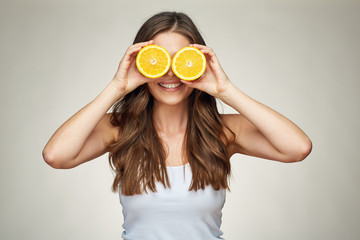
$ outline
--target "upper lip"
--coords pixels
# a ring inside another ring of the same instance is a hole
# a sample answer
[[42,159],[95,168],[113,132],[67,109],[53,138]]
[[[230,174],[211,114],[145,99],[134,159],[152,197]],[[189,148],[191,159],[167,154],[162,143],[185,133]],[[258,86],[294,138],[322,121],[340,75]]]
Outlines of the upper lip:
[[161,84],[159,83],[164,84],[178,84],[182,82],[179,81],[161,81],[157,83]]

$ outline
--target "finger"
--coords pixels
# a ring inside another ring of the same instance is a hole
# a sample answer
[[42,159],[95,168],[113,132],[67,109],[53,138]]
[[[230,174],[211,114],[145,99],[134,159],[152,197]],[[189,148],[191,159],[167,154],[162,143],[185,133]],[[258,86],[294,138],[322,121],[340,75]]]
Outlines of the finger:
[[202,52],[208,57],[213,60],[212,58],[216,57],[216,55],[212,49],[213,48],[208,47],[204,45],[198,44],[191,44],[190,46],[197,48]]
[[181,82],[186,85],[191,86],[192,84],[192,82],[191,81],[187,81],[180,79]]
[[206,49],[202,49],[201,52],[202,52],[206,55],[210,57],[211,57],[211,58],[216,56],[214,52],[211,50]]
[[195,81],[190,81],[180,80],[182,83],[192,88],[197,88],[199,84]]
[[210,64],[210,65],[214,66],[215,65],[220,65],[219,61],[216,55],[212,49],[210,48],[206,49],[202,49],[201,51],[203,52],[207,59]]
[[127,51],[126,53],[127,55],[131,55],[135,53],[136,53],[142,49],[140,48],[142,48],[153,43],[153,40],[150,40],[150,41],[138,43],[135,44],[130,46]]
[[134,48],[143,47],[149,45],[153,43],[153,40],[148,40],[150,41],[136,43],[130,46],[129,49]]
[[190,44],[191,47],[194,47],[200,49],[200,50],[206,48],[207,46],[199,44]]
[[209,47],[204,45],[198,44],[192,44],[189,46],[197,48],[203,52],[205,51],[207,52],[211,52],[215,54],[213,50],[211,50],[213,49]]
[[130,46],[127,50],[122,60],[122,62],[126,64],[126,69],[134,59],[135,55],[145,46],[149,45],[153,43],[153,40],[150,40],[150,41],[138,43]]

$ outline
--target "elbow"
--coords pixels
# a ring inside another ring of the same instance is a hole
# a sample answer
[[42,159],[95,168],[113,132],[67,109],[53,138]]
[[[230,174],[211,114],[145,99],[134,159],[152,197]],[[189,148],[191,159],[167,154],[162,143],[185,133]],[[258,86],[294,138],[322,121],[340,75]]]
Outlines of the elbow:
[[286,156],[285,157],[282,162],[287,163],[301,162],[302,161],[311,153],[312,149],[312,143],[310,139],[306,139],[308,140],[302,142],[294,151]]
[[310,139],[307,139],[303,144],[301,148],[300,149],[299,155],[298,157],[298,161],[302,161],[303,160],[311,153],[312,149],[312,143]]
[[67,168],[62,164],[62,162],[57,159],[56,160],[55,154],[54,154],[51,152],[44,149],[42,153],[43,158],[46,163],[50,166],[55,169],[63,169]]
[[312,143],[310,139],[306,139],[298,148],[292,159],[294,160],[291,162],[298,162],[302,161],[311,153],[312,149]]

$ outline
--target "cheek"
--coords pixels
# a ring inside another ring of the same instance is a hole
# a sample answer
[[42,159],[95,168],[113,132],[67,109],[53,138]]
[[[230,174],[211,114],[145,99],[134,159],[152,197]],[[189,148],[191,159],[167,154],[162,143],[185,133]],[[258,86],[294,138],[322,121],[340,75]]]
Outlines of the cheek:
[[186,97],[189,97],[190,95],[194,90],[194,88],[191,88],[186,86],[187,88],[187,92]]
[[157,87],[155,83],[147,83],[148,88],[150,93],[152,94],[150,95],[154,95],[154,92],[156,88]]

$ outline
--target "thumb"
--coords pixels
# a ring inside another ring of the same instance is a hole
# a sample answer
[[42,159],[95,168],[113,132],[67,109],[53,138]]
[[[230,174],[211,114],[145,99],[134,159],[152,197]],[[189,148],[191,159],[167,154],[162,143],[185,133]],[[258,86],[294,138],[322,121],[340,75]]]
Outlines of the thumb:
[[194,85],[193,81],[190,81],[180,80],[182,83],[192,88],[196,88],[196,84]]

